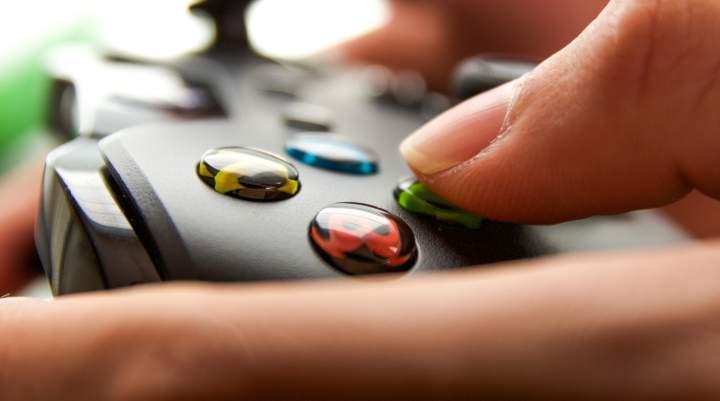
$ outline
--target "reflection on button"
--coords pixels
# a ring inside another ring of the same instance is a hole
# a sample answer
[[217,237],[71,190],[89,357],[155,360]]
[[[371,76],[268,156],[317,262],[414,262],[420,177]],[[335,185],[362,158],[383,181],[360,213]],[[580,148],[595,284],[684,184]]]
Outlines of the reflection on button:
[[414,178],[410,178],[400,181],[394,191],[394,196],[400,206],[406,210],[416,214],[420,214],[433,217],[438,220],[462,225],[470,229],[478,229],[482,223],[483,219],[470,213],[455,207],[431,191],[423,184],[419,182]]
[[286,126],[297,129],[307,131],[324,132],[331,131],[333,123],[332,114],[329,110],[319,106],[303,103],[294,103],[284,111],[283,118]]
[[317,214],[310,226],[310,238],[315,248],[324,259],[338,269],[350,275],[402,272],[410,269],[417,258],[417,249],[414,236],[409,226],[399,218],[382,209],[366,205],[353,203],[338,203],[324,209]]
[[328,170],[350,174],[369,175],[377,173],[378,169],[378,157],[372,150],[359,146],[342,137],[335,135],[316,134],[309,133],[293,135],[286,143],[286,151],[292,157],[308,165]]
[[298,193],[300,189],[299,174],[295,167],[289,162],[280,157],[268,152],[257,149],[238,147],[229,147],[210,150],[205,153],[197,166],[197,173],[202,181],[219,193],[241,199],[259,201],[275,201],[284,200],[292,197]]

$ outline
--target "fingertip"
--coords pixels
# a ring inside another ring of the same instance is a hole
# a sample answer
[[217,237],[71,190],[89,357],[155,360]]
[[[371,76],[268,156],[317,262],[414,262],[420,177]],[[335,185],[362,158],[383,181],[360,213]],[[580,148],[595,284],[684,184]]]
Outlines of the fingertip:
[[400,151],[410,166],[428,178],[457,166],[476,157],[486,150],[499,136],[503,127],[511,100],[518,86],[517,80],[475,97],[453,108],[419,129],[401,144]]

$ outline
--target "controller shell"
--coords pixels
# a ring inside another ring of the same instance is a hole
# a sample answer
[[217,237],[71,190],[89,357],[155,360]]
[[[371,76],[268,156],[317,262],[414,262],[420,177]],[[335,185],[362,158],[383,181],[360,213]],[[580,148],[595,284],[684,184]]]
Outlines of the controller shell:
[[[607,225],[631,227],[642,236],[664,224],[628,218],[601,218],[586,222],[570,237],[559,227],[541,228],[485,221],[477,231],[414,214],[399,208],[392,194],[397,182],[411,174],[396,149],[404,138],[428,120],[427,108],[392,102],[386,94],[379,96],[374,87],[359,70],[307,70],[283,66],[242,50],[198,55],[164,67],[180,72],[187,81],[204,85],[216,96],[225,117],[192,121],[167,115],[160,123],[134,125],[132,119],[120,123],[129,127],[106,137],[107,132],[88,132],[58,148],[48,156],[43,185],[42,205],[36,236],[40,255],[55,295],[123,287],[143,283],[182,280],[222,282],[340,278],[349,278],[331,266],[314,250],[308,236],[309,225],[319,210],[338,202],[356,202],[382,208],[400,217],[413,229],[420,255],[408,275],[528,258],[579,249],[571,237],[589,235]],[[297,196],[281,202],[261,203],[238,200],[214,192],[196,176],[195,166],[208,149],[231,146],[256,147],[284,156],[285,141],[300,131],[286,124],[284,112],[300,101],[328,109],[333,117],[334,133],[377,152],[381,167],[377,174],[366,176],[349,175],[313,167],[291,159],[300,172],[302,190]],[[627,237],[609,238],[609,247],[629,244]],[[284,91],[277,88],[283,82],[291,84]],[[97,126],[106,126],[101,116]]]

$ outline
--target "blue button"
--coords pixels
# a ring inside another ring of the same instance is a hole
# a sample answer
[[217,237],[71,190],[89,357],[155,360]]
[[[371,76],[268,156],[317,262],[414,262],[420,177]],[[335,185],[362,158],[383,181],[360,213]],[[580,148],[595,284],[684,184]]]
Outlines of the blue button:
[[369,175],[377,173],[379,169],[377,155],[371,150],[353,143],[344,137],[334,135],[306,133],[294,135],[286,142],[286,151],[292,157],[308,165],[332,171],[350,174],[363,175]]

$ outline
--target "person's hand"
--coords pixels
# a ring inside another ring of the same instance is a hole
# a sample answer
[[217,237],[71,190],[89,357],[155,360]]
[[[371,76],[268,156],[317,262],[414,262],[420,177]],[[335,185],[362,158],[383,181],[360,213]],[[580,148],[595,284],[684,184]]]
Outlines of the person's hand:
[[608,214],[664,205],[679,199],[695,189],[715,198],[720,197],[720,114],[715,111],[720,103],[720,57],[716,56],[719,28],[711,21],[717,16],[720,5],[717,1],[628,1],[612,1],[598,19],[575,41],[524,78],[470,100],[432,122],[404,142],[401,151],[412,168],[440,195],[459,206],[484,216],[505,221],[549,223],[597,214]]
[[39,202],[40,185],[42,170],[42,163],[36,162],[28,165],[23,165],[0,179],[0,201],[3,205],[0,209],[0,296],[7,294],[12,294],[26,284],[32,275],[31,269],[32,265],[34,248],[33,233]]
[[52,302],[0,300],[0,397],[3,401],[50,400],[94,401],[267,400],[629,400],[720,400],[720,358],[720,254],[717,243],[660,252],[556,258],[483,270],[396,280],[262,285],[169,285],[65,298]]
[[[4,400],[94,400],[393,399],[716,400],[720,398],[720,244],[708,243],[665,250],[552,258],[489,269],[394,280],[263,285],[172,285],[66,298],[50,303],[0,301],[0,397]],[[408,139],[401,150],[414,170],[436,191],[461,206],[496,219],[526,222],[549,222],[600,213],[610,213],[665,204],[695,188],[720,197],[719,137],[720,54],[715,43],[720,35],[720,3],[715,0],[615,0],[582,35],[527,78],[471,100],[437,119]],[[487,27],[487,39],[525,28],[537,7],[556,20],[546,28],[526,31],[543,55],[570,38],[561,26],[581,27],[590,12],[579,14],[577,0],[538,2],[514,0],[452,2],[463,18],[416,10],[448,8],[451,1],[416,1],[397,4],[428,19],[426,25],[410,27],[442,42],[459,38],[448,33],[448,21],[465,26],[466,43],[479,43],[456,58],[485,49],[485,37],[474,37],[475,27]],[[410,41],[436,59],[455,53],[442,53],[420,34],[411,34]],[[433,81],[441,85],[450,71],[440,71]],[[487,45],[488,51],[503,52],[500,41],[497,48]],[[469,13],[474,4],[484,12]]]

